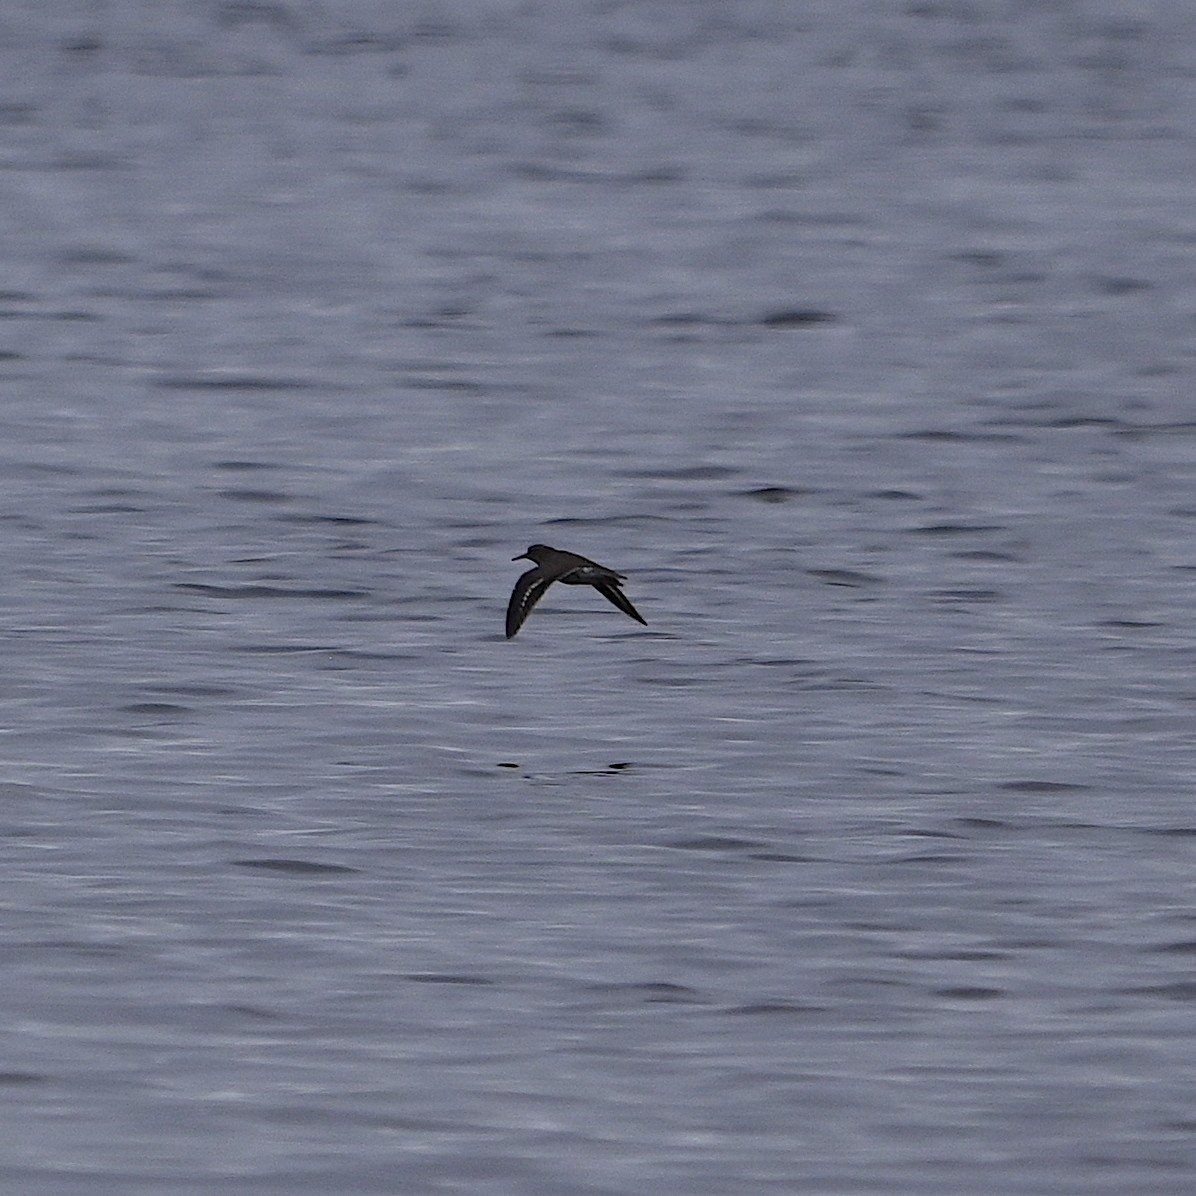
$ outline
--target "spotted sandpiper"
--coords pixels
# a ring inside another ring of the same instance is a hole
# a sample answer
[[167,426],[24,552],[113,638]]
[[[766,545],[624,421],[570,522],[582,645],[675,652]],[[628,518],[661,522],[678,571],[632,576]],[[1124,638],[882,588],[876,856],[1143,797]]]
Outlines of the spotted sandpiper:
[[513,560],[530,559],[536,566],[518,578],[511,596],[506,615],[506,638],[511,638],[517,633],[527,616],[553,582],[575,585],[591,585],[618,609],[645,626],[646,622],[622,591],[621,584],[626,576],[579,555],[540,544],[534,544]]

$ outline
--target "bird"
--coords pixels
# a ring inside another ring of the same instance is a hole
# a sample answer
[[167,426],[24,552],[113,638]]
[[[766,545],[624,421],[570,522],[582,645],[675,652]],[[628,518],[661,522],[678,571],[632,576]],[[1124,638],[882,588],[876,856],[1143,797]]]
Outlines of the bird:
[[522,574],[515,584],[506,612],[506,636],[509,640],[516,634],[532,609],[554,581],[574,585],[591,585],[604,597],[625,614],[647,627],[646,622],[621,590],[624,575],[579,555],[542,544],[532,544],[523,555],[514,556],[512,560],[530,559],[536,566]]

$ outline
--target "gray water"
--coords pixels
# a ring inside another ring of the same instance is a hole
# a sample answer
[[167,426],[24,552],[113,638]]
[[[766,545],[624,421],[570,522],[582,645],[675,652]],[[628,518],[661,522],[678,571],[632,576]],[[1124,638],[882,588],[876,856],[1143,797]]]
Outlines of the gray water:
[[[0,478],[3,486],[0,1185],[6,1196],[459,1193],[493,1196],[1188,1193],[1196,1180],[1196,631],[1196,400],[1192,387],[1196,272],[1196,10],[1182,3],[834,0],[238,3],[8,3],[0,13]],[[555,587],[512,642],[501,632],[517,554],[540,540],[623,570],[646,630],[582,587]]]

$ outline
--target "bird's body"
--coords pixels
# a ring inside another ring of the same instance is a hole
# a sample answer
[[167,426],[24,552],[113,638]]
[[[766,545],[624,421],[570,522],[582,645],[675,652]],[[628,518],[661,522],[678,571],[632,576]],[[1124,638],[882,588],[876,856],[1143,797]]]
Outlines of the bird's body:
[[506,614],[506,635],[509,639],[516,634],[532,609],[554,581],[574,585],[591,585],[621,611],[645,626],[646,622],[623,593],[621,587],[624,575],[579,555],[537,543],[513,560],[530,559],[536,566],[519,577],[513,590]]

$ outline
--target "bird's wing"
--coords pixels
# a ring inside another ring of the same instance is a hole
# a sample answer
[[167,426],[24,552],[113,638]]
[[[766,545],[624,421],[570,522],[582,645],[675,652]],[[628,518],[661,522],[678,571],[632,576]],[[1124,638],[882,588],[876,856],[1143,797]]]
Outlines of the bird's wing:
[[595,575],[608,577],[621,580],[626,580],[626,575],[586,558],[570,554],[576,563],[576,567],[588,573],[591,577]]
[[620,610],[643,625],[647,626],[646,622],[620,588],[616,582],[596,582],[595,589]]
[[506,616],[506,638],[513,638],[534,606],[543,596],[553,579],[545,577],[541,569],[537,567],[522,574],[516,582],[508,605]]

